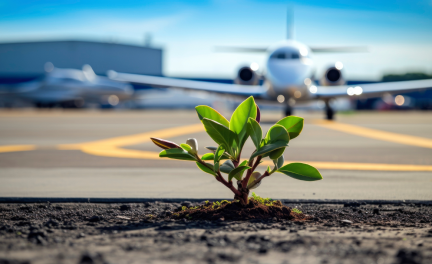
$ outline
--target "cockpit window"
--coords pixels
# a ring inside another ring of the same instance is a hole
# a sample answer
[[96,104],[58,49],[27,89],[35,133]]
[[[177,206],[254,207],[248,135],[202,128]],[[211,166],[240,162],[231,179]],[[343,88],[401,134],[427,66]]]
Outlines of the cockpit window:
[[270,58],[275,59],[298,59],[300,58],[300,54],[296,52],[276,52],[272,54]]
[[286,54],[281,52],[277,52],[277,53],[272,54],[271,58],[276,59],[286,59]]
[[294,59],[299,59],[300,57],[299,53],[293,52],[295,53],[291,53],[291,58]]

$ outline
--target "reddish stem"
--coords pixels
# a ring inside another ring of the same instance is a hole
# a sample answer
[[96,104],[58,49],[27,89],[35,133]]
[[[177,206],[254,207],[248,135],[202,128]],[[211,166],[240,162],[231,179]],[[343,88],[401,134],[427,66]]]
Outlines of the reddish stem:
[[270,176],[270,175],[268,171],[264,171],[266,172],[258,179],[254,180],[255,181],[251,183],[251,185],[255,185],[254,184],[259,182],[263,180],[262,179],[268,176]]
[[236,195],[241,195],[241,193],[236,189],[235,188],[232,183],[233,182],[227,182],[220,173],[219,171],[218,173],[218,177],[217,175],[216,179],[227,187]]
[[[262,156],[258,156],[255,162],[251,168],[250,170],[249,168],[245,177],[242,182],[243,189],[244,188],[246,188],[248,183],[249,179],[253,172],[259,164],[262,158]],[[249,166],[253,163],[253,160],[251,160]]]

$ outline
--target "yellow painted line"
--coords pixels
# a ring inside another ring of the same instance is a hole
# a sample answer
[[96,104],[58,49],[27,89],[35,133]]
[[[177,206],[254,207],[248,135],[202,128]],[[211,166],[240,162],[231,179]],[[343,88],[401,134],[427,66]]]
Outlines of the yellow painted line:
[[[57,149],[76,149],[92,155],[108,157],[160,160],[162,160],[157,152],[126,149],[120,147],[143,143],[151,141],[149,137],[155,137],[167,139],[182,135],[204,131],[203,125],[200,123],[198,124],[153,131],[135,135],[125,136],[84,143],[64,145],[59,145]],[[358,163],[332,162],[328,162],[298,161],[309,164],[319,169],[344,170],[361,170],[384,171],[432,171],[432,166],[425,165],[393,164]],[[260,165],[273,165],[272,161],[266,160]]]
[[[364,170],[379,171],[432,171],[432,166],[428,165],[421,165],[399,164],[390,164],[368,163],[358,163],[336,162],[327,162],[305,161],[287,161],[284,163],[298,162],[305,163],[315,167],[315,168],[320,169],[343,170],[359,170],[366,171]],[[268,166],[266,165],[273,166],[273,162],[269,160],[265,160],[261,165]]]
[[[166,139],[172,137],[193,133],[201,132],[205,131],[202,123],[179,127],[171,128],[148,132],[140,134],[118,137],[107,139],[84,143],[75,144],[59,145],[57,149],[66,150],[80,150],[86,153],[99,156],[124,158],[147,159],[159,159],[159,153],[147,151],[134,150],[119,148],[125,146],[138,144],[147,142],[151,142],[150,137],[154,137]],[[186,137],[184,141],[186,143]]]
[[28,151],[36,149],[36,146],[34,145],[9,145],[5,146],[0,146],[0,153],[11,152]]
[[379,140],[420,147],[427,148],[432,148],[432,139],[425,138],[400,134],[389,132],[382,131],[358,126],[340,123],[332,121],[325,121],[323,120],[315,122],[315,124],[326,128],[335,130],[359,136],[371,138]]

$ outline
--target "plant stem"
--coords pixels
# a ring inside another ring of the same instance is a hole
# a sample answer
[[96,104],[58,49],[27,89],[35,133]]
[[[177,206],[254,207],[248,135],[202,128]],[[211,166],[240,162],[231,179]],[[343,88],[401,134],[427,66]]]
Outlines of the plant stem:
[[223,177],[220,172],[221,171],[218,171],[216,179],[230,189],[236,196],[240,196],[242,194],[233,186],[232,182],[227,182]]
[[[232,182],[227,182],[223,177],[220,172],[220,170],[219,169],[216,176],[216,180],[217,180],[223,184],[231,190],[235,195],[235,197],[241,197],[242,195],[242,193],[233,186]],[[212,168],[198,157],[197,158],[198,162],[209,168],[213,170],[213,168]]]
[[240,162],[241,156],[241,154],[242,150],[240,150],[237,158],[235,159],[237,160],[233,160],[233,165],[234,163],[235,168],[237,168]]
[[[250,169],[249,168],[245,177],[242,181],[242,184],[243,188],[246,188],[250,177],[255,170],[256,168],[259,164],[262,158],[262,156],[258,156],[255,162]],[[253,162],[253,161],[252,159],[250,162],[250,166]]]
[[271,175],[268,171],[264,171],[266,172],[258,179],[254,180],[251,184],[252,186],[257,183],[261,181],[262,181],[262,179],[266,177]]

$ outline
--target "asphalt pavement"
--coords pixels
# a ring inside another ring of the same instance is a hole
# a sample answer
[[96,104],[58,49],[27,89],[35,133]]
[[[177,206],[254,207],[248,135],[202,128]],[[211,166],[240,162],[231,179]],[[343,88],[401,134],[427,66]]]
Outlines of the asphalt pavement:
[[[149,136],[158,137],[181,143],[192,137],[197,138],[201,155],[208,152],[204,147],[215,145],[204,131],[194,111],[186,110],[99,111],[93,110],[67,111],[63,110],[0,110],[0,197],[50,197],[157,198],[232,198],[231,192],[211,176],[200,171],[193,162],[179,161],[158,158],[159,148],[150,143]],[[301,135],[290,142],[290,146],[285,153],[285,162],[296,161],[310,163],[320,170],[325,179],[315,182],[304,182],[292,179],[282,174],[275,174],[267,178],[255,192],[261,196],[284,199],[344,199],[381,200],[432,200],[432,112],[398,112],[359,112],[339,113],[335,122],[323,122],[322,112],[299,112],[295,114],[305,118],[305,126]],[[282,117],[281,112],[263,111],[262,124],[264,132]],[[253,151],[252,142],[247,142],[243,154],[248,155]],[[270,164],[269,159],[264,165]]]

